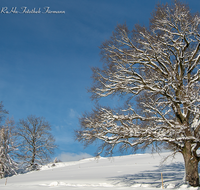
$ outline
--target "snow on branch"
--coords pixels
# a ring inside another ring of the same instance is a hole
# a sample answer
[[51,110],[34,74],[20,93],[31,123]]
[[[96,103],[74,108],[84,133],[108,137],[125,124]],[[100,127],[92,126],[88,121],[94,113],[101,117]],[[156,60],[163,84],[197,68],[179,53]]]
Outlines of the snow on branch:
[[94,83],[90,90],[93,99],[98,99],[112,95],[118,95],[122,96],[124,101],[131,105],[125,108],[120,108],[116,110],[109,108],[99,107],[93,110],[91,114],[84,114],[80,121],[81,130],[77,131],[77,139],[84,142],[88,145],[98,139],[105,143],[101,146],[111,145],[110,150],[116,145],[120,143],[131,147],[150,144],[159,141],[168,143],[182,150],[186,143],[190,141],[194,151],[200,147],[200,119],[199,115],[200,105],[200,47],[200,35],[199,31],[200,17],[197,15],[192,15],[187,7],[176,4],[174,7],[164,6],[158,6],[151,19],[149,28],[136,25],[132,31],[129,31],[126,25],[118,25],[110,40],[103,43],[101,47],[101,53],[102,57],[105,62],[102,69],[98,68],[93,68],[93,75]]

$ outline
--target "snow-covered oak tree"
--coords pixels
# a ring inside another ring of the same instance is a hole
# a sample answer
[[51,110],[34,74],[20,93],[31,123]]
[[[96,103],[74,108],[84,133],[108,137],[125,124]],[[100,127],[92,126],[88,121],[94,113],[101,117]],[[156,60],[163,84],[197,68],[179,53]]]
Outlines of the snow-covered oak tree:
[[51,135],[50,130],[51,132],[51,127],[49,123],[42,117],[38,117],[31,115],[26,118],[27,119],[22,119],[19,121],[18,128],[18,133],[19,137],[21,137],[20,153],[19,158],[23,160],[24,160],[25,165],[31,170],[33,170],[37,169],[37,165],[40,164],[46,163],[50,159],[50,155],[52,155],[56,146],[54,137]]
[[182,153],[185,163],[186,181],[193,186],[199,186],[198,164],[200,157],[197,152],[200,145],[200,42],[200,18],[198,14],[192,14],[187,5],[183,4],[178,1],[174,1],[173,5],[158,5],[152,15],[148,29],[137,24],[132,31],[129,31],[126,25],[118,25],[110,40],[104,42],[101,47],[101,53],[102,57],[105,61],[103,68],[93,68],[93,77],[94,81],[90,91],[92,94],[92,99],[97,99],[111,95],[120,95],[126,103],[124,107],[113,109],[108,107],[98,106],[90,113],[85,113],[80,119],[80,129],[76,131],[76,136],[77,140],[83,142],[87,145],[98,139],[102,142],[101,147],[111,153],[113,149],[116,145],[121,144],[121,149],[128,148],[144,148],[150,145],[162,145],[176,152]]
[[[2,178],[8,175],[16,174],[17,167],[17,163],[14,160],[15,157],[17,152],[17,145],[15,129],[14,120],[12,119],[7,118],[7,119],[4,124],[0,125],[0,178]],[[2,122],[6,114],[8,114],[8,111],[5,110],[2,102],[0,102],[0,122]]]
[[17,174],[18,165],[14,160],[15,157],[16,159],[18,149],[18,145],[16,133],[15,128],[14,120],[8,118],[5,123],[4,125],[0,126],[0,178],[6,177],[6,176],[10,175]]

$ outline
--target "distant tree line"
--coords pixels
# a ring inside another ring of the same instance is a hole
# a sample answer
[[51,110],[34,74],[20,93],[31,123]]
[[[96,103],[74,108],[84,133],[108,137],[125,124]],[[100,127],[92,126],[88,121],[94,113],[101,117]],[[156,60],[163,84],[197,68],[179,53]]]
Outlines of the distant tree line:
[[52,154],[53,154],[56,147],[55,140],[51,133],[51,125],[42,117],[37,117],[33,115],[28,116],[26,119],[20,119],[18,123],[15,124],[14,120],[9,118],[5,119],[5,117],[8,113],[8,111],[4,109],[2,102],[0,102],[0,123],[1,121],[0,128],[0,178],[2,178],[11,175],[16,174],[20,169],[28,171],[33,170],[37,170],[39,165],[46,163],[50,160]]

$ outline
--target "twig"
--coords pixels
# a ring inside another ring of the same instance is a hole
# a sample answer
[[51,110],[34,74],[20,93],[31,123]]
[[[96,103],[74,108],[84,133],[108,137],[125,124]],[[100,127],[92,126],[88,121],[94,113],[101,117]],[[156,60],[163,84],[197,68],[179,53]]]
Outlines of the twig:
[[6,177],[5,186],[7,183],[7,179]]
[[162,172],[161,174],[162,184],[162,189],[164,189],[163,178]]

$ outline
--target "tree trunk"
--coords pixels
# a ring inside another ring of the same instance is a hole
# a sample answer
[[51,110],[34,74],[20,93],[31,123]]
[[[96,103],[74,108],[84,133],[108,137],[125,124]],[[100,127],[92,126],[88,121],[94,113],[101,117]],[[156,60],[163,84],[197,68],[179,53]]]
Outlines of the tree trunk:
[[32,157],[31,162],[31,170],[35,170],[36,169],[35,166],[35,150],[34,148]]
[[186,143],[186,145],[183,152],[182,153],[184,158],[185,164],[185,181],[190,185],[194,187],[200,186],[199,185],[199,181],[198,166],[198,162],[199,162],[197,157],[193,155],[192,156],[191,149],[191,145],[190,143]]
[[4,178],[5,173],[4,172],[3,164],[0,163],[0,179]]

